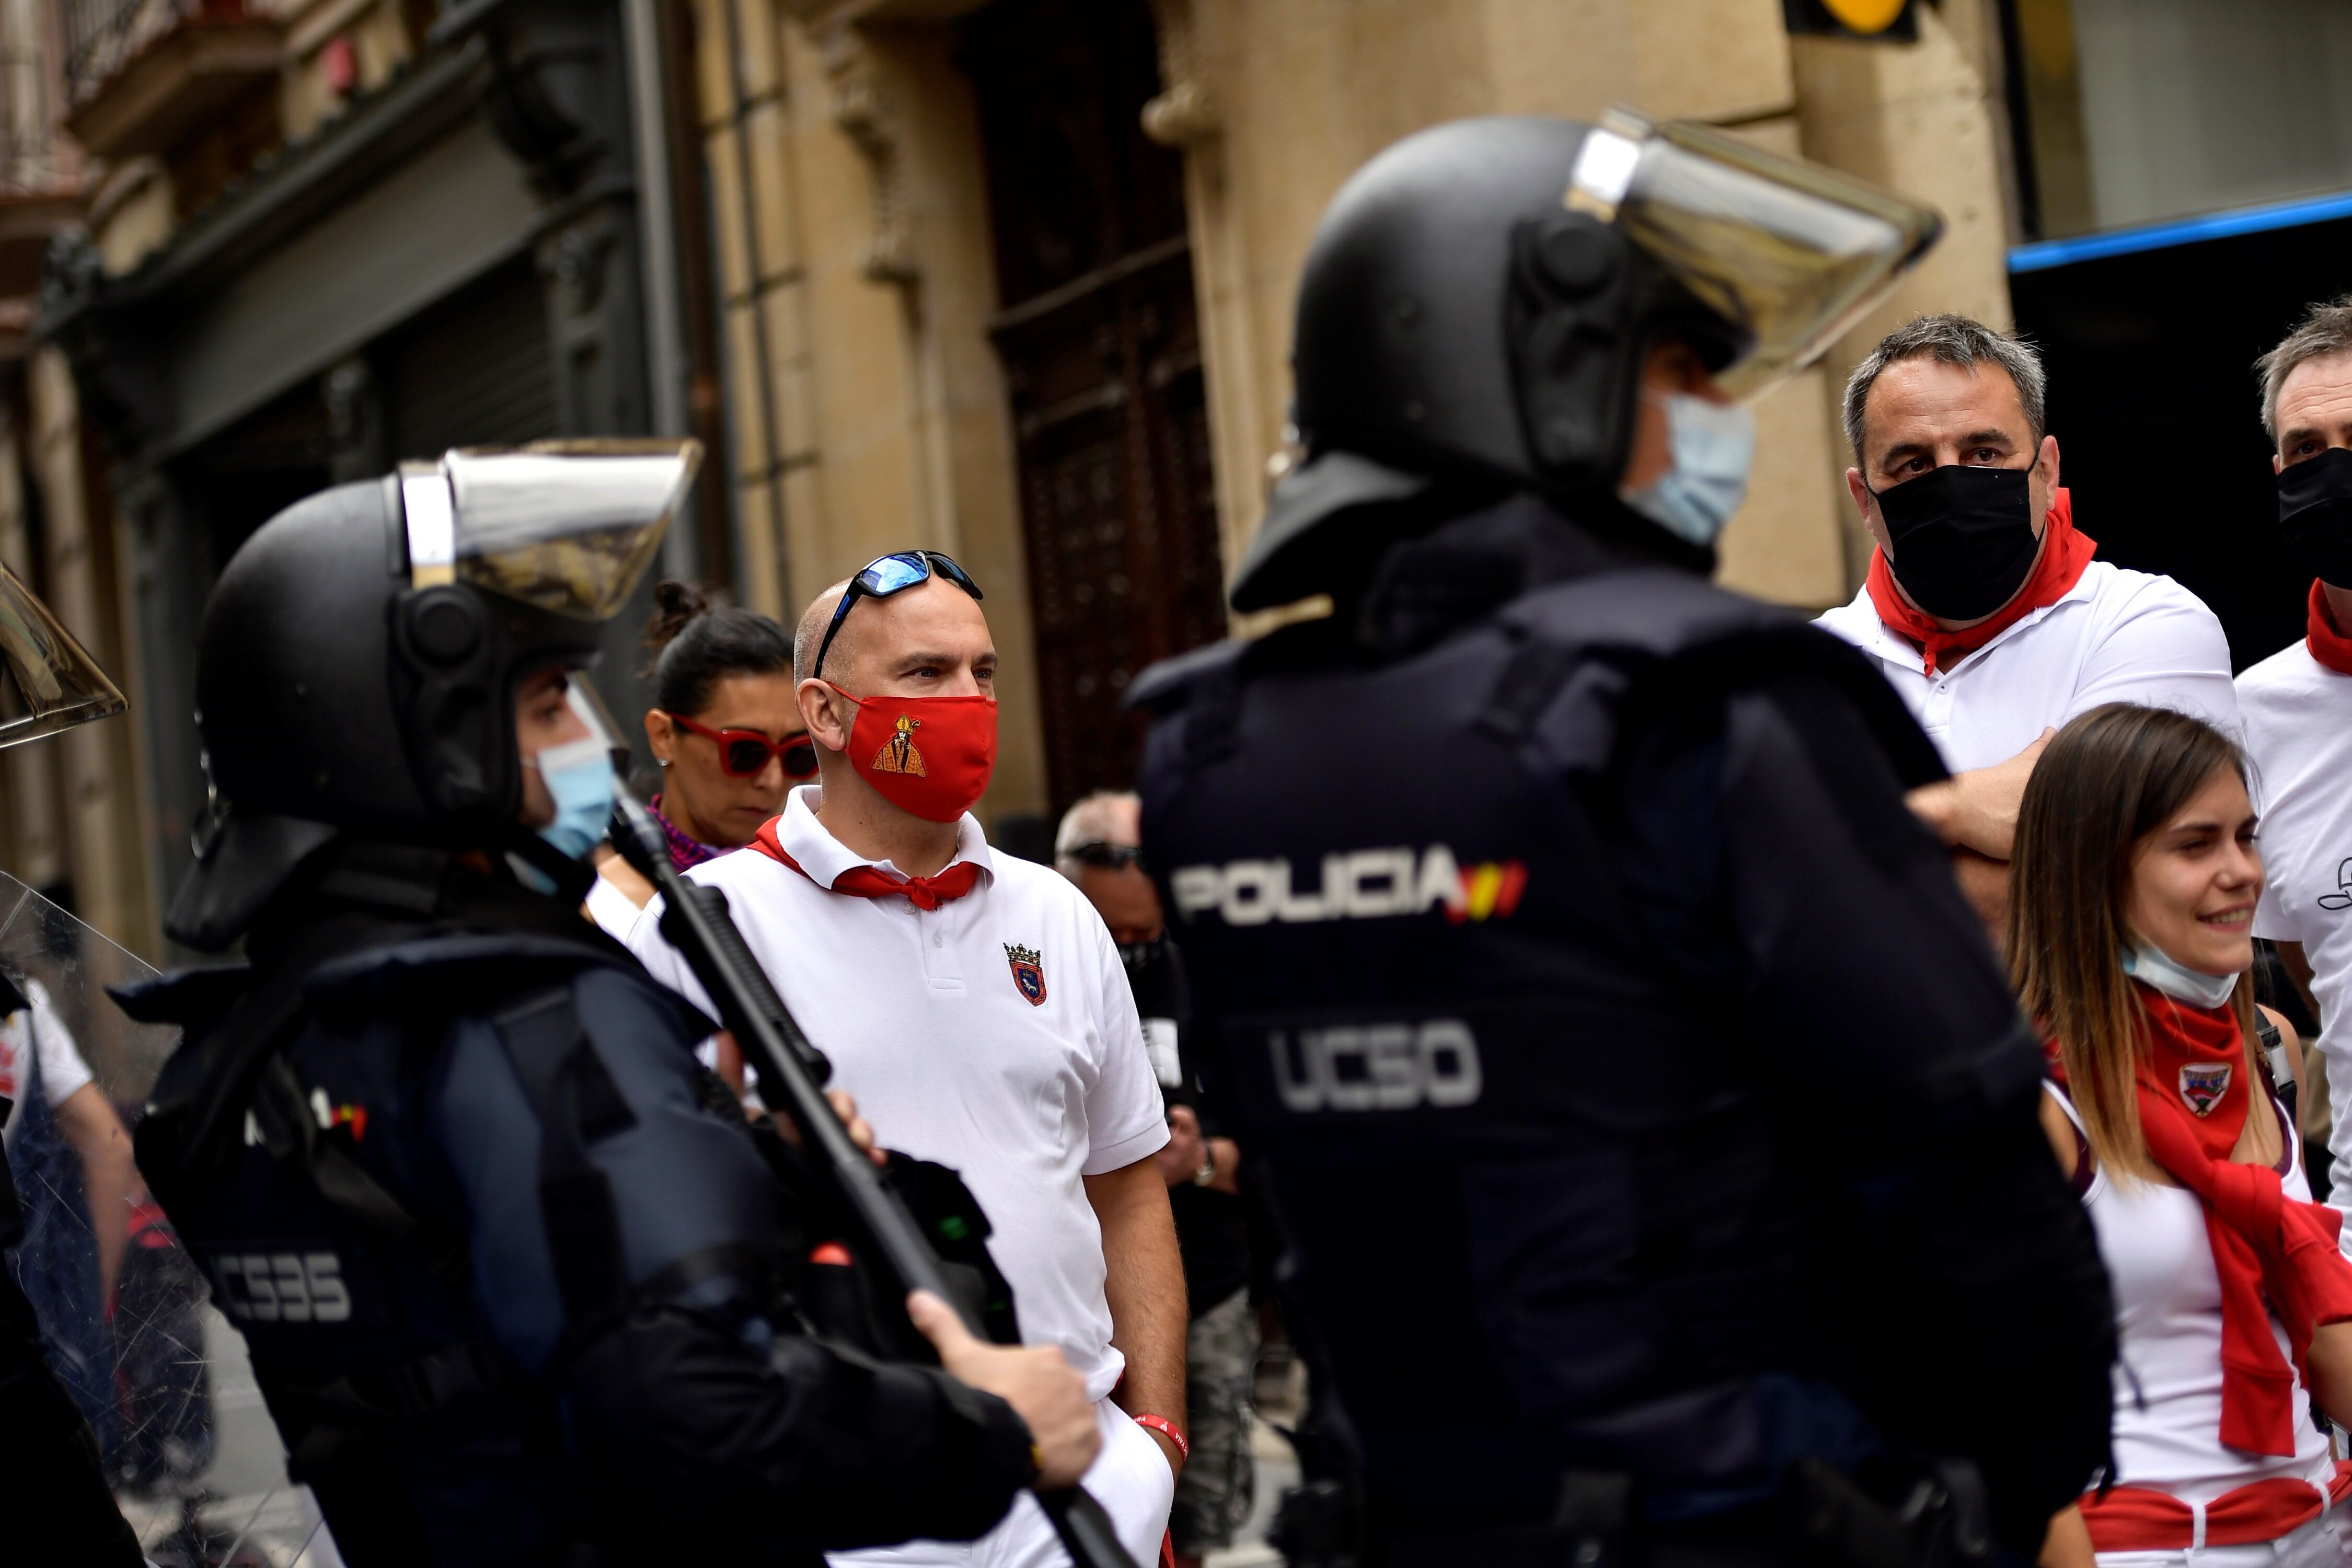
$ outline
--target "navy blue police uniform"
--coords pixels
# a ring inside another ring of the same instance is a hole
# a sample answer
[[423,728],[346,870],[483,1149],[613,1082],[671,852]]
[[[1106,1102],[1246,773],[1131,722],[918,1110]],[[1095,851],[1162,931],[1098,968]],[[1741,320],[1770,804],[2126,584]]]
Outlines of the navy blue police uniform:
[[478,873],[481,857],[345,840],[249,940],[254,966],[190,971],[123,994],[134,1016],[186,1026],[139,1132],[140,1162],[246,1342],[296,1479],[310,1484],[354,1567],[677,1562],[815,1563],[822,1549],[983,1532],[1033,1476],[1031,1436],[1010,1406],[932,1370],[878,1363],[811,1334],[796,1305],[792,1268],[816,1232],[734,1101],[692,1055],[713,1026],[567,905]]
[[1560,1562],[1642,1535],[1654,1562],[1708,1539],[1772,1561],[1805,1553],[1784,1522],[1793,1496],[1820,1510],[1900,1455],[1972,1458],[2001,1541],[2029,1556],[2102,1456],[2112,1330],[2095,1249],[2036,1129],[2039,1057],[1977,921],[1901,792],[1942,774],[1931,747],[1882,680],[1825,636],[1589,531],[1524,494],[1388,547],[1369,586],[1331,617],[1190,656],[1146,673],[1134,697],[1156,714],[1142,770],[1145,850],[1191,971],[1202,1076],[1247,1147],[1283,1229],[1285,1309],[1311,1357],[1323,1515],[1302,1512],[1293,1549],[1382,1562]]

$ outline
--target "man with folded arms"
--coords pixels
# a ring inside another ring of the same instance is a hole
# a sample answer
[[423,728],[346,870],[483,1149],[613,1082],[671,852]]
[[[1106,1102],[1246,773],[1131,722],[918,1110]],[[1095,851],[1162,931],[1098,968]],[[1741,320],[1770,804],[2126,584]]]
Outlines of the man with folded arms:
[[[745,850],[694,868],[691,879],[723,889],[748,945],[888,1145],[958,1170],[993,1225],[991,1250],[1011,1284],[1024,1340],[1059,1344],[1097,1403],[1104,1448],[1084,1479],[1139,1563],[1158,1558],[1184,1451],[1186,1299],[1165,1184],[1153,1157],[1169,1138],[1162,1102],[1119,955],[1102,920],[1079,890],[1051,868],[992,854],[971,810],[987,786],[996,751],[995,656],[976,584],[946,555],[916,550],[880,558],[810,605],[794,637],[798,705],[819,754],[820,784],[798,788]],[[927,1542],[835,1555],[834,1562],[1024,1568],[1067,1561],[1040,1510],[1025,1497],[1001,1526],[975,1543]],[[646,917],[633,929],[631,942],[654,975],[700,1001],[688,968]]]
[[[2268,879],[2255,915],[2254,933],[2275,941],[2286,968],[2315,999],[2334,1128],[2352,1124],[2352,294],[2313,308],[2300,324],[2256,363],[2265,432],[2273,440],[2280,525],[2290,551],[2310,574],[2305,637],[2245,670],[2237,682],[2261,822],[2261,846]],[[2337,1150],[2330,1171],[2336,1203],[2352,1194],[2352,1163]]]
[[1887,335],[1853,372],[1843,395],[1843,425],[1856,461],[1845,479],[1875,545],[1863,591],[1816,623],[1870,655],[1905,699],[1955,776],[1911,793],[1911,809],[1950,847],[1962,888],[1990,923],[2000,926],[2018,803],[2046,737],[2074,716],[2108,701],[2126,701],[2188,711],[2234,735],[2240,731],[2226,636],[2207,605],[2173,580],[2095,560],[2095,541],[2074,528],[2069,491],[2059,485],[2059,443],[2046,431],[2044,370],[2030,345],[1963,316],[1924,316]]

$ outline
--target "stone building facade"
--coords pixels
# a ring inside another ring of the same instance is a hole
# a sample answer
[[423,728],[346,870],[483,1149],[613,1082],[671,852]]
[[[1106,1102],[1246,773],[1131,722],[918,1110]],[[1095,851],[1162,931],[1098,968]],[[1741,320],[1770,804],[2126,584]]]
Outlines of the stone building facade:
[[[664,566],[788,620],[814,592],[885,550],[919,544],[954,552],[982,582],[1003,661],[1001,761],[983,820],[1049,814],[1089,788],[1125,784],[1137,734],[1117,699],[1150,660],[1233,632],[1221,593],[1284,458],[1291,294],[1319,211],[1353,168],[1421,126],[1487,112],[1594,116],[1614,101],[1701,121],[1867,177],[1940,209],[1944,242],[1824,363],[1764,400],[1756,482],[1723,542],[1726,582],[1803,609],[1848,597],[1868,554],[1843,489],[1836,388],[1874,335],[1918,310],[1958,310],[2006,324],[2015,300],[2077,301],[2126,264],[2064,247],[2237,188],[2229,168],[2187,182],[2134,152],[2151,133],[2116,84],[2228,67],[2278,99],[2281,72],[2205,47],[2136,67],[2161,40],[2224,26],[2290,59],[2334,0],[0,0],[9,146],[41,142],[40,178],[0,186],[0,555],[25,569],[126,685],[137,715],[50,760],[0,759],[0,863],[33,868],[111,931],[151,953],[203,795],[188,688],[197,613],[219,565],[250,529],[302,493],[450,446],[603,433],[696,434],[711,454],[694,512],[673,531]],[[2101,384],[2103,342],[2194,338],[2156,303],[2132,321],[2049,304],[2071,366],[2059,388]],[[2127,563],[2201,569],[2182,540],[2128,518],[2091,527]],[[2257,161],[2329,113],[2323,71],[2293,127],[2202,138]],[[602,681],[619,708],[637,698],[634,624],[615,625]],[[2294,178],[2352,185],[2352,123]],[[2211,345],[2221,363],[2287,307],[2266,298]],[[2136,396],[2186,396],[2160,365],[2137,370]],[[1813,25],[1838,16],[1896,25],[1872,37]],[[2262,565],[2247,605],[2280,597]],[[18,59],[43,83],[29,110]]]
[[[1919,8],[1916,43],[1789,36],[1780,0],[692,0],[698,90],[727,359],[743,597],[780,614],[880,551],[916,542],[957,552],[986,586],[1008,693],[994,811],[1040,811],[1126,777],[1133,734],[1114,711],[1118,687],[1145,662],[1223,629],[1206,574],[1230,566],[1255,530],[1284,436],[1291,294],[1319,211],[1349,172],[1394,139],[1443,120],[1490,112],[1594,116],[1615,100],[1712,122],[1892,184],[1945,212],[1948,238],[1857,338],[1922,309],[1956,308],[2006,321],[2000,29],[1985,0]],[[1864,554],[1843,500],[1834,389],[1859,348],[1848,344],[1763,404],[1758,479],[1724,543],[1726,581],[1791,605],[1823,607],[1850,595]]]

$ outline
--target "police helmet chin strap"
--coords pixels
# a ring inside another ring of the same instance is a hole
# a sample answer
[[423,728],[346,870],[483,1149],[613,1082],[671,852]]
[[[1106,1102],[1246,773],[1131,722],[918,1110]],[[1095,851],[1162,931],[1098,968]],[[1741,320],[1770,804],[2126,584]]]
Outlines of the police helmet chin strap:
[[520,881],[532,890],[573,904],[585,900],[599,875],[591,860],[570,857],[530,829],[516,824],[509,826],[499,844]]

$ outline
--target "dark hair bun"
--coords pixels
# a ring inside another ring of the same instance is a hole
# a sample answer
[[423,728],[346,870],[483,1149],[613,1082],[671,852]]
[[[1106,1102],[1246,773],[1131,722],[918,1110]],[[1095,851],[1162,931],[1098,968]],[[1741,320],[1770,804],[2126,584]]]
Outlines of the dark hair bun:
[[710,606],[702,590],[693,584],[666,579],[657,584],[655,592],[656,611],[645,630],[644,642],[657,653],[667,647],[695,616],[704,614]]
[[645,629],[645,642],[656,653],[648,672],[660,710],[693,717],[707,710],[718,680],[738,674],[789,674],[792,668],[792,636],[776,620],[742,607],[713,603],[697,585],[667,579],[656,587],[656,613]]

